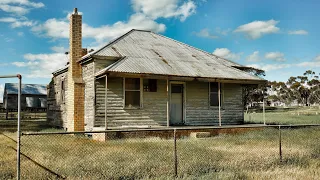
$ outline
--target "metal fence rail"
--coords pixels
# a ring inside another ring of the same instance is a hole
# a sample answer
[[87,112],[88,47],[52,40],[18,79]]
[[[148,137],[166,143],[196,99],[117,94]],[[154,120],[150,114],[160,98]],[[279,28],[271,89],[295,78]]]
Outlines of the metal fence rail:
[[[213,128],[193,129],[190,136],[190,129],[142,130],[114,130],[85,132],[56,132],[22,133],[21,146],[21,176],[25,179],[49,179],[53,178],[84,179],[152,179],[185,178],[196,179],[200,178],[207,179],[243,179],[268,178],[275,179],[279,177],[286,178],[298,178],[302,175],[306,175],[310,179],[319,179],[320,173],[316,169],[320,164],[320,147],[319,143],[320,133],[320,125],[294,125],[290,126],[255,126],[243,128]],[[113,138],[103,142],[93,140],[92,136],[107,134]],[[150,134],[154,137],[146,137]],[[138,138],[142,136],[147,138]]]

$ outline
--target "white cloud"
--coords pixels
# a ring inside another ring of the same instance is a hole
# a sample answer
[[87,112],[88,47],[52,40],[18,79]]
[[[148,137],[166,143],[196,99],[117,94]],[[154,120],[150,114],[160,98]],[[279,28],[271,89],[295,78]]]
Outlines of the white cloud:
[[23,7],[15,6],[14,6],[3,4],[1,5],[0,3],[0,8],[1,10],[9,13],[13,13],[19,15],[23,15],[29,12],[29,9]]
[[246,58],[247,62],[256,62],[260,61],[259,52],[260,51],[254,51],[253,53]]
[[3,101],[4,85],[2,84],[0,84],[0,103],[4,102]]
[[194,32],[194,34],[195,34],[199,37],[208,38],[215,39],[220,37],[210,34],[209,29],[205,28],[206,29],[203,29],[199,32]]
[[281,62],[285,61],[284,54],[279,52],[270,52],[265,54],[265,58],[268,59],[276,61]]
[[30,0],[1,0],[0,3],[1,4],[16,4],[28,6],[35,8],[40,8],[46,6],[41,2],[37,3],[29,1]]
[[29,54],[31,53],[23,55],[25,60],[26,58],[27,62],[13,62],[12,64],[19,67],[27,67],[30,71],[26,76],[26,77],[35,78],[50,78],[52,72],[56,71],[56,70],[65,66],[68,60],[67,56],[65,54],[61,53],[41,54]]
[[265,71],[269,71],[281,69],[286,68],[288,68],[292,66],[292,64],[250,64],[245,66],[252,67],[264,70]]
[[316,56],[314,59],[315,61],[319,61],[320,63],[320,55]]
[[22,17],[18,19],[17,18],[9,17],[3,17],[5,18],[0,18],[0,22],[10,23],[10,25],[13,29],[14,28],[25,26],[32,26],[36,24],[36,22],[35,21],[31,21],[26,18],[27,17]]
[[19,35],[17,36],[24,36],[24,34],[25,33],[21,32],[16,33]]
[[55,52],[60,53],[64,53],[68,51],[68,49],[62,46],[55,46],[51,47],[51,51],[52,50]]
[[303,62],[294,64],[262,64],[264,63],[258,64],[250,64],[245,66],[252,67],[260,69],[267,71],[271,71],[276,70],[287,68],[298,67],[309,68],[320,67],[320,61],[307,61]]
[[303,62],[296,64],[296,66],[301,67],[308,67],[312,68],[316,67],[320,67],[320,61],[313,61],[309,62]]
[[196,5],[193,1],[189,0],[190,1],[185,2],[181,5],[179,0],[147,0],[149,1],[143,0],[132,0],[132,6],[134,10],[135,11],[139,13],[139,12],[144,14],[148,17],[153,18],[151,19],[166,18],[175,17],[180,19],[180,21],[185,21],[185,19],[196,12]]
[[213,53],[213,54],[218,56],[221,57],[231,60],[239,60],[242,54],[243,53],[232,53],[229,49],[225,48],[216,48]]
[[11,42],[15,40],[14,39],[6,37],[6,38],[3,39],[7,42]]
[[219,27],[218,26],[215,30],[216,33],[226,36],[231,30],[230,28],[225,30],[223,30]]
[[24,67],[37,65],[40,63],[38,62],[28,61],[30,62],[13,62],[12,65],[14,65],[18,67]]
[[[128,22],[119,21],[111,25],[106,25],[99,27],[92,27],[84,23],[83,24],[83,32],[82,36],[85,38],[94,38],[97,42],[101,42],[112,39],[119,36],[132,29],[138,29],[151,30],[157,32],[164,32],[166,28],[164,24],[159,24],[151,19],[147,17],[143,14],[137,13],[139,14],[134,14],[129,18]],[[43,24],[33,27],[32,31],[42,36],[54,38],[69,38],[69,24],[66,20],[50,19]]]
[[280,22],[272,19],[273,20],[265,21],[254,21],[250,23],[242,25],[238,27],[233,31],[243,33],[249,38],[253,39],[257,39],[261,37],[263,35],[268,34],[275,33],[279,31],[279,28],[275,26]]
[[32,2],[28,0],[1,0],[0,3],[0,9],[5,12],[10,13],[17,15],[23,15],[29,13],[30,9],[35,8],[40,8],[44,7],[44,4],[40,2],[38,3]]
[[304,30],[295,30],[293,31],[289,31],[288,34],[293,35],[308,35],[308,32]]

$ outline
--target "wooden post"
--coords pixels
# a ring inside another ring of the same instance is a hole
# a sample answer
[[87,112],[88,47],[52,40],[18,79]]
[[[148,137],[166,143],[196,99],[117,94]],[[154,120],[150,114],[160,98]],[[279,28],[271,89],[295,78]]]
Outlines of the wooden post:
[[264,125],[266,125],[265,114],[265,99],[263,97],[263,119]]
[[170,105],[169,102],[169,96],[170,98],[169,93],[169,80],[167,77],[167,82],[166,86],[167,90],[167,127],[169,127],[170,126],[169,119],[170,114],[169,113],[170,110],[169,105]]
[[6,100],[5,104],[6,110],[6,120],[8,120],[8,94],[6,94]]
[[105,77],[105,129],[109,128],[107,126],[107,103],[108,105],[107,99],[108,101],[107,94],[108,90],[107,89],[107,74]]
[[177,152],[176,137],[176,130],[174,127],[174,171],[175,177],[177,177],[178,163],[177,156]]
[[221,126],[221,96],[220,98],[221,92],[221,84],[222,83],[218,82],[218,95],[219,109],[219,126]]
[[282,162],[282,150],[281,137],[281,127],[279,124],[279,154],[280,162]]

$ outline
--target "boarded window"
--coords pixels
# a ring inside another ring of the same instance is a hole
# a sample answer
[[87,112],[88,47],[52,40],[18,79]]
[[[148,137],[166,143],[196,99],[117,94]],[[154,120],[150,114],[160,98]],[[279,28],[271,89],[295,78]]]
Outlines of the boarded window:
[[138,78],[125,78],[125,107],[140,107],[140,79]]
[[[218,97],[219,85],[217,82],[211,82],[209,86],[210,88],[210,106],[219,106],[219,101]],[[220,102],[221,100],[220,104],[222,105],[222,96],[223,98],[222,94],[223,90],[222,92],[221,88],[220,86]]]
[[144,82],[143,86],[144,92],[157,92],[157,80],[155,79],[144,79],[143,84]]

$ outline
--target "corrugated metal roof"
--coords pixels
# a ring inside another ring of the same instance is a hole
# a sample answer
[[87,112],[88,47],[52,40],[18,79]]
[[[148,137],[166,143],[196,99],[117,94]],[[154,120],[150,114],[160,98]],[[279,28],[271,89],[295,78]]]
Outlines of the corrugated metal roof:
[[[47,90],[46,85],[42,84],[22,84],[21,89],[22,94],[37,95],[47,95]],[[18,83],[5,83],[5,87],[4,91],[8,94],[18,94]]]
[[133,30],[117,39],[101,49],[91,54],[92,55],[105,56],[115,56],[116,53],[118,57],[124,57],[113,65],[105,68],[97,73],[96,76],[101,75],[106,72],[142,73],[153,74],[183,76],[194,77],[217,78],[239,79],[252,80],[263,80],[263,79],[235,68],[234,67],[242,65],[236,63],[217,56],[169,38],[149,31]]

